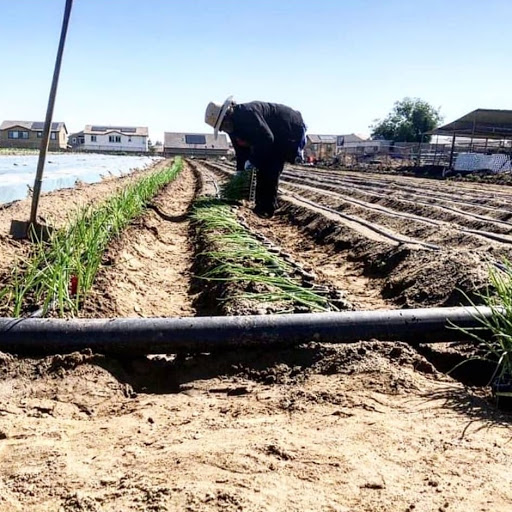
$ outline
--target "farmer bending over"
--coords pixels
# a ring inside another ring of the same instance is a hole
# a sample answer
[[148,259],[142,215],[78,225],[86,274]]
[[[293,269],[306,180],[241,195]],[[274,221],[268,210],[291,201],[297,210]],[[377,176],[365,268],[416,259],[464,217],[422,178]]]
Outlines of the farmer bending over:
[[256,101],[237,105],[230,96],[222,105],[211,102],[206,108],[205,122],[214,128],[215,139],[219,130],[228,133],[236,154],[237,172],[244,171],[246,160],[258,169],[254,212],[261,217],[271,218],[277,206],[277,197],[279,178],[285,162],[295,163],[297,158],[302,159],[302,150],[305,144],[305,126],[300,112],[283,105]]

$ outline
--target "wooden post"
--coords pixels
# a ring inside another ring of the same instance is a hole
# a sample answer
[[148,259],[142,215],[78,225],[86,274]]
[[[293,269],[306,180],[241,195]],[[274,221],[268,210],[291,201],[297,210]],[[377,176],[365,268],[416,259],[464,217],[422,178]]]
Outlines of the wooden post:
[[473,151],[473,142],[475,133],[476,123],[476,114],[475,112],[473,119],[473,124],[471,137],[470,144],[469,152],[472,153]]
[[451,148],[450,157],[448,168],[450,170],[452,169],[454,153],[455,141],[456,137],[456,133],[454,131],[452,139],[452,144]]
[[438,150],[438,134],[436,137],[436,141],[434,155],[432,165],[434,166],[436,165],[436,161]]
[[421,165],[421,160],[422,144],[424,139],[424,135],[422,132],[421,137],[418,146],[417,157],[416,162],[416,166],[418,169]]
[[508,141],[510,142],[510,146],[509,159],[509,166],[512,161],[512,140]]
[[44,126],[43,130],[36,176],[34,184],[30,218],[30,223],[34,224],[36,220],[44,169],[44,166],[49,143],[53,113],[63,53],[70,16],[73,0],[66,0],[65,8],[60,38],[55,65],[52,83],[49,98]]

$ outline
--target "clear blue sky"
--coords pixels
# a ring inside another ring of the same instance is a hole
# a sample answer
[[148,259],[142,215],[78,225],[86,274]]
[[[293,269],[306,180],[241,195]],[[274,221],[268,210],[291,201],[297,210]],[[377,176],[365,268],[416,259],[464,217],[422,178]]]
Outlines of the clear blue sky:
[[[400,0],[75,0],[68,34],[54,119],[66,122],[69,130],[81,130],[85,124],[149,125],[152,140],[162,139],[163,131],[209,131],[203,120],[205,105],[211,100],[222,102],[231,93],[239,103],[256,99],[284,103],[301,110],[311,133],[333,133],[368,132],[373,119],[386,116],[395,101],[406,96],[419,97],[440,108],[447,122],[476,108],[512,108],[512,0],[431,0],[427,2]],[[65,0],[0,0],[0,119],[44,120]]]

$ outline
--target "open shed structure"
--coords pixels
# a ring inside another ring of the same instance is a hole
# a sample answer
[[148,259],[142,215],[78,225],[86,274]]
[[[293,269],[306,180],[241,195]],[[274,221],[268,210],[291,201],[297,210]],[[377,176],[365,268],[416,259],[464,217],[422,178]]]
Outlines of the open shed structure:
[[512,139],[512,110],[477,109],[450,123],[435,129],[430,133],[440,135],[449,135],[477,139]]
[[[440,163],[444,160],[449,169],[469,171],[473,170],[510,171],[512,167],[512,110],[484,109],[477,109],[452,122],[426,133],[430,135],[445,136],[451,137],[451,144],[445,144],[435,148],[434,163]],[[436,155],[439,161],[436,162]]]

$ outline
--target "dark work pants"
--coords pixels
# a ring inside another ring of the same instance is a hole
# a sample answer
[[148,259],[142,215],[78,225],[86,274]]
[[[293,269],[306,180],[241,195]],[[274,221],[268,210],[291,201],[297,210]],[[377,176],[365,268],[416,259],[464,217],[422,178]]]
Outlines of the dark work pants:
[[275,210],[277,207],[277,199],[279,179],[284,167],[284,161],[280,160],[276,160],[258,168],[257,175],[256,191],[255,198],[256,204],[255,208],[258,212],[273,215]]

